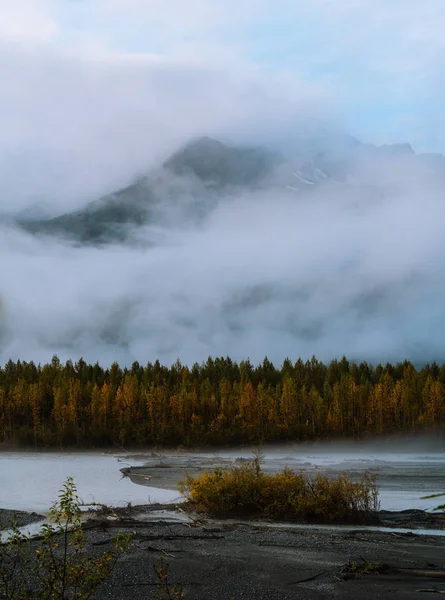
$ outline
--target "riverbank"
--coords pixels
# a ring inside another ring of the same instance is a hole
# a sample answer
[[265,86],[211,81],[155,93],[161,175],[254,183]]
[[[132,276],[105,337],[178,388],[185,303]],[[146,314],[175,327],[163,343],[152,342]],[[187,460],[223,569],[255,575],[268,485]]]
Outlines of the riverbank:
[[[130,549],[117,565],[113,577],[97,595],[98,600],[135,600],[155,597],[157,580],[153,568],[161,558],[169,565],[170,582],[184,585],[185,600],[281,600],[294,599],[319,600],[334,598],[359,598],[367,600],[388,596],[410,600],[424,596],[419,590],[445,590],[445,535],[439,535],[445,528],[445,515],[417,511],[381,512],[382,524],[387,527],[410,527],[413,531],[407,533],[363,527],[348,527],[302,526],[283,523],[208,519],[205,515],[193,513],[185,504],[154,505],[105,508],[84,514],[84,526],[90,548],[104,550],[111,548],[112,540],[117,531],[134,534]],[[36,519],[36,514],[20,513],[21,519],[29,523]],[[437,529],[436,535],[423,535],[424,529]],[[0,511],[0,516],[5,516],[12,511]]]
[[329,530],[322,527],[306,530],[286,525],[246,522],[209,520],[192,514],[186,523],[168,520],[169,507],[159,507],[146,507],[145,514],[139,506],[129,510],[123,509],[108,515],[94,515],[88,526],[88,538],[91,545],[107,549],[117,529],[134,534],[130,550],[117,566],[113,578],[98,594],[98,600],[131,600],[155,597],[157,579],[152,568],[162,557],[169,565],[170,582],[184,585],[185,600],[281,600],[294,599],[317,600],[336,598],[371,600],[388,595],[406,600],[418,599],[424,594],[418,590],[445,589],[445,571],[443,561],[445,554],[445,537],[354,529]]
[[[183,522],[191,524],[206,522],[231,524],[237,522],[232,519],[221,520],[209,518],[202,512],[195,512],[192,506],[187,503],[170,504],[156,504],[121,507],[104,506],[91,510],[85,510],[83,514],[83,520],[92,524],[96,521],[101,519],[106,523],[117,522],[122,523],[138,521],[165,522]],[[414,531],[430,530],[445,531],[445,512],[432,513],[420,510],[411,509],[399,511],[379,511],[372,525],[360,527],[371,530],[375,526],[391,529],[406,529]],[[5,529],[11,524],[15,514],[19,528],[43,521],[45,516],[34,512],[16,511],[8,509],[0,509],[0,522]],[[272,520],[244,519],[243,522],[255,524],[266,523],[271,525],[295,527],[309,525],[306,523],[279,523]],[[332,526],[312,522],[308,524],[328,531]],[[338,526],[347,529],[351,525],[345,524]]]

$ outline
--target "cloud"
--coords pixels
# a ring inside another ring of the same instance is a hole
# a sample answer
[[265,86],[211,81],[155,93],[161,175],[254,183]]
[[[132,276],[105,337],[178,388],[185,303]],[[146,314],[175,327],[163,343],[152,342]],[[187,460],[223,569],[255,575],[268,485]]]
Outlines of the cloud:
[[443,73],[445,54],[442,30],[445,20],[445,8],[441,0],[390,2],[383,0],[316,0],[304,3],[278,0],[272,4],[263,0],[191,0],[187,3],[176,0],[80,0],[71,3],[53,0],[16,0],[13,5],[0,8],[0,38],[18,39],[22,45],[44,42],[58,52],[69,49],[78,55],[105,56],[112,54],[161,54],[165,56],[183,56],[229,68],[248,62],[266,67],[270,73],[286,70],[295,76],[332,89],[343,102],[343,123],[353,134],[375,143],[393,143],[401,139],[407,140],[420,150],[444,150],[445,139],[440,130],[444,98]]
[[[347,354],[351,359],[377,361],[412,359],[416,361],[444,360],[443,324],[443,220],[442,183],[431,178],[422,182],[421,173],[411,164],[408,178],[399,175],[408,171],[403,158],[389,156],[385,163],[389,173],[374,180],[377,191],[365,194],[363,187],[323,186],[311,192],[296,194],[267,187],[256,193],[233,194],[221,199],[215,210],[201,222],[172,218],[167,226],[158,225],[163,243],[151,249],[115,246],[101,248],[74,248],[55,240],[32,238],[7,227],[0,236],[0,270],[8,275],[2,279],[3,311],[3,340],[0,359],[16,358],[46,361],[54,351],[64,359],[84,356],[88,361],[121,362],[156,360],[171,363],[178,357],[184,362],[202,361],[209,355],[229,355],[236,360],[248,357],[257,362],[266,355],[279,364],[286,356],[308,358],[313,354],[325,360]],[[149,236],[151,230],[136,235]]]
[[56,5],[53,0],[16,0],[16,1],[3,3],[0,9],[0,39],[14,40],[18,40],[22,43],[27,42],[46,42],[54,38],[58,31],[58,26],[54,9]]
[[206,134],[223,135],[234,140],[251,142],[285,136],[289,138],[318,127],[322,121],[328,122],[335,109],[335,99],[328,88],[284,75],[271,75],[247,63],[231,68],[191,57],[176,56],[107,54],[91,58],[40,46],[32,51],[5,44],[0,46],[0,68],[3,75],[0,102],[0,191],[3,211],[19,210],[36,203],[42,204],[54,214],[73,208],[127,183],[148,169],[191,136]]
[[[70,3],[53,0],[19,0],[0,9],[0,129],[0,213],[34,207],[56,214],[78,207],[129,182],[155,165],[191,136],[206,134],[239,143],[258,143],[288,151],[304,137],[343,129],[348,124],[371,140],[418,142],[420,146],[444,148],[444,139],[438,127],[443,120],[443,40],[444,6],[437,0],[394,2],[359,0],[296,2],[204,1],[82,0]],[[210,354],[260,360],[265,354],[277,361],[315,354],[326,359],[346,353],[353,358],[376,360],[414,358],[443,360],[445,348],[441,337],[443,288],[442,183],[422,178],[419,172],[391,157],[367,174],[372,185],[378,176],[384,202],[359,190],[329,189],[298,198],[270,189],[226,199],[202,225],[160,228],[164,244],[150,250],[116,247],[101,249],[74,248],[53,240],[37,240],[4,225],[0,233],[0,258],[2,309],[0,360],[12,358],[47,360],[54,351],[65,358],[83,355],[90,361],[175,360],[201,360]]]

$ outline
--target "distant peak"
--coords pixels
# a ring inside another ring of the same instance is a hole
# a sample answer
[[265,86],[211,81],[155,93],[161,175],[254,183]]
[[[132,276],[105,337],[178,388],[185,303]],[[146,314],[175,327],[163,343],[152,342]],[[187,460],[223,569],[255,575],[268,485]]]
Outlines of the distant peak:
[[224,146],[224,144],[218,140],[215,139],[207,136],[197,138],[193,141],[192,141],[190,145],[194,144],[205,145],[211,146],[220,147]]
[[181,152],[199,149],[202,150],[221,150],[227,148],[227,146],[218,140],[207,136],[201,136],[203,137],[196,138],[184,145],[180,151]]

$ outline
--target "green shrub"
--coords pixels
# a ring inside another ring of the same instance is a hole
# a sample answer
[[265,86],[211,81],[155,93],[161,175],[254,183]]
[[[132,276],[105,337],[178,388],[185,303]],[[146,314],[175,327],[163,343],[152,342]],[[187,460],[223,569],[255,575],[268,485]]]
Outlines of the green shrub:
[[119,533],[113,541],[113,548],[109,551],[99,553],[88,547],[81,521],[80,506],[73,478],[68,478],[60,492],[58,500],[54,502],[49,515],[50,519],[54,524],[43,525],[41,529],[41,539],[36,550],[31,545],[32,540],[21,532],[15,522],[5,544],[0,545],[0,598],[7,600],[23,600],[29,598],[35,600],[92,600],[97,590],[112,575],[113,569],[121,553],[128,550],[132,535],[123,535]]
[[287,468],[277,474],[265,474],[260,467],[260,460],[257,456],[253,461],[225,470],[218,468],[194,477],[187,475],[185,481],[181,483],[180,491],[198,508],[214,516],[261,516],[275,519],[296,520],[347,521],[362,521],[371,519],[379,509],[378,494],[375,475],[366,474],[357,482],[352,481],[350,477],[344,474],[334,477],[327,477],[319,474],[313,479],[304,473],[297,473]]

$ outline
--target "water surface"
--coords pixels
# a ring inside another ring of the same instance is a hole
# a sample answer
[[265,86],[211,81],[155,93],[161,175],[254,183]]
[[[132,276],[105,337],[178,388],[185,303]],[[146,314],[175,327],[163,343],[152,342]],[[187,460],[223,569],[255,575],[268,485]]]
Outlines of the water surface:
[[58,492],[68,476],[74,477],[79,496],[84,503],[96,502],[116,506],[124,506],[130,502],[134,505],[155,502],[173,502],[180,496],[177,492],[135,485],[127,478],[122,478],[121,468],[127,464],[122,456],[106,454],[98,452],[63,453],[53,452],[0,452],[0,508],[5,508],[28,511],[33,511],[45,514],[57,496]]
[[[135,484],[128,478],[122,478],[120,468],[131,465],[143,465],[151,454],[140,453],[136,456],[95,452],[0,452],[0,508],[7,508],[46,513],[68,475],[74,477],[80,498],[86,503],[96,502],[117,506],[124,506],[130,502],[134,505],[155,502],[174,502],[181,498],[177,491],[159,489]],[[294,446],[265,451],[263,467],[266,471],[280,470],[285,466],[313,473],[335,474],[346,472],[357,479],[365,471],[375,472],[380,493],[381,509],[400,510],[412,508],[431,510],[439,503],[440,499],[421,500],[421,496],[445,491],[445,452],[386,452],[353,450],[337,452],[327,447],[312,447]],[[190,460],[197,461],[201,458],[230,458],[235,463],[238,458],[252,458],[251,449],[225,451],[216,453],[170,452],[162,453],[162,458],[176,464],[178,482],[183,476],[183,466]]]

